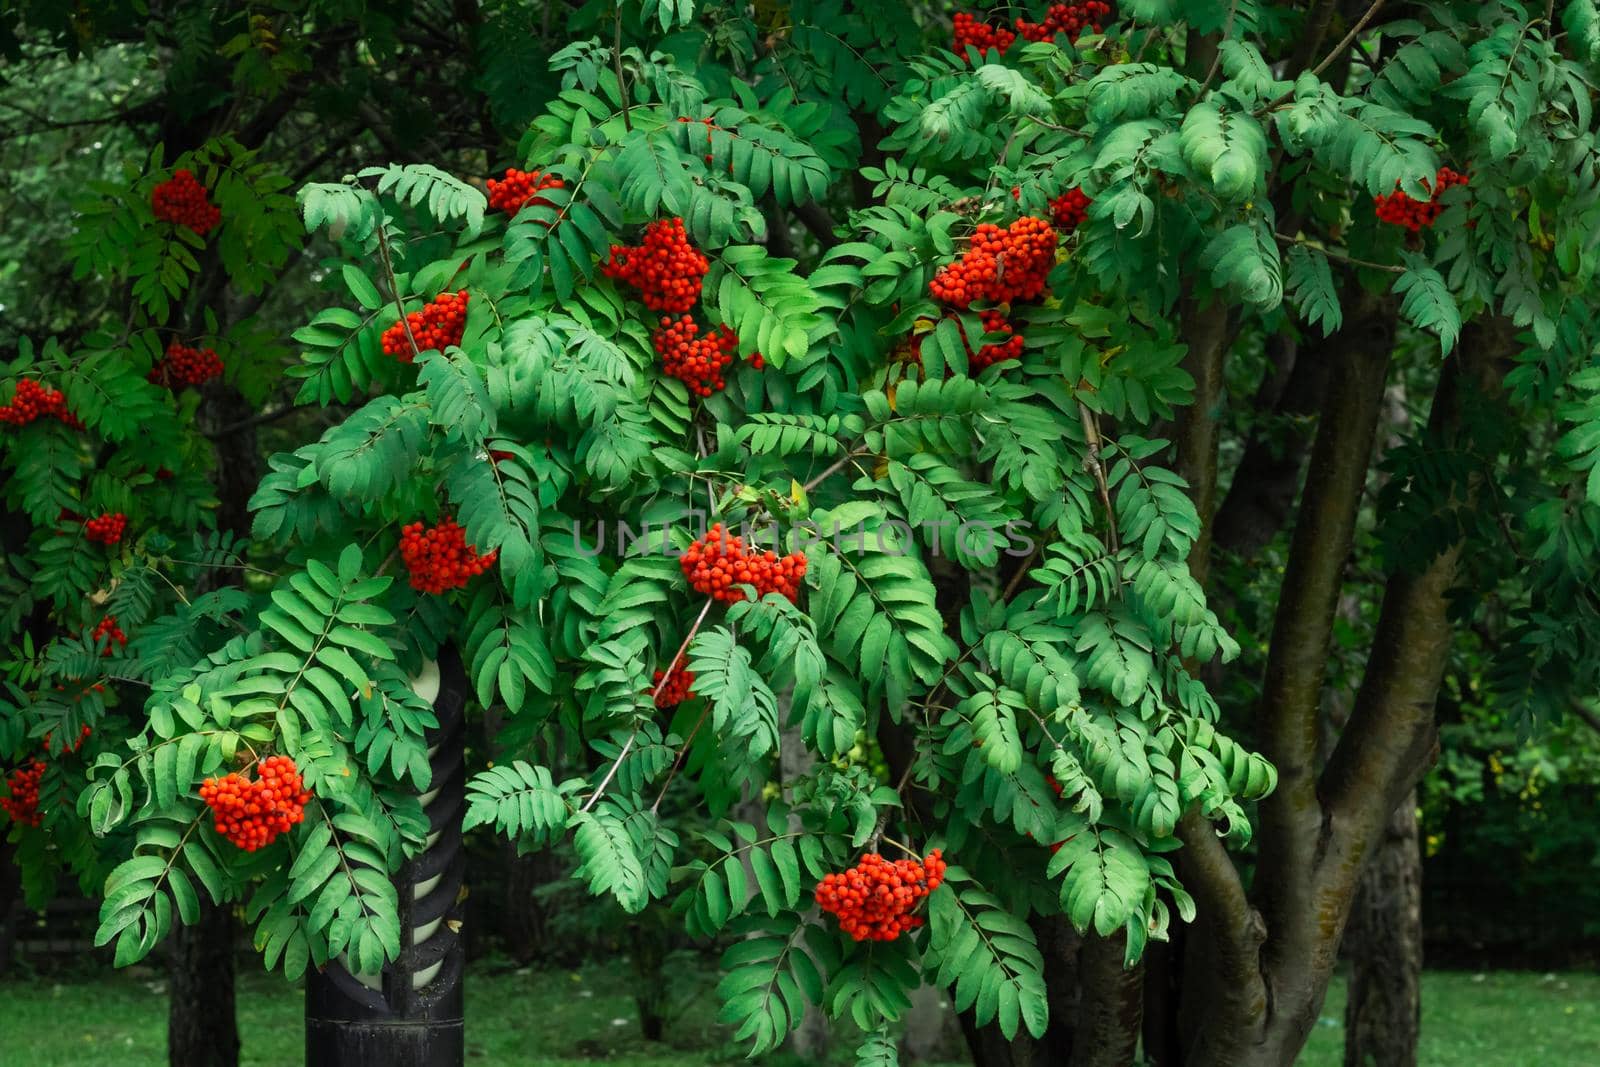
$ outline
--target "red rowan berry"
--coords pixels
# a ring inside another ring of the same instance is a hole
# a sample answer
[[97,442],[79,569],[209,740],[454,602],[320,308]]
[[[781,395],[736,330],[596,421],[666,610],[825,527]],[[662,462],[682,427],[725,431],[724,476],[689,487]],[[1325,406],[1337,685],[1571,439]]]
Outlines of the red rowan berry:
[[413,588],[423,592],[437,594],[465,586],[470,578],[482,573],[494,563],[497,557],[496,550],[479,556],[475,546],[466,544],[463,529],[451,518],[446,517],[433,527],[425,529],[420,521],[404,526],[398,551],[410,573],[410,582]]
[[27,425],[40,418],[54,418],[75,429],[81,429],[83,425],[79,419],[66,409],[65,393],[44,386],[35,380],[24,378],[18,381],[12,402],[6,405],[0,405],[0,422],[20,426]]
[[713,525],[702,538],[692,543],[680,559],[680,565],[692,588],[719,601],[734,603],[744,599],[743,591],[735,587],[741,585],[753,585],[760,595],[776,592],[795,602],[798,598],[800,583],[807,569],[807,560],[803,553],[792,553],[780,558],[773,552],[747,553],[742,538],[725,533],[722,524]]
[[539,171],[523,171],[512,168],[506,171],[503,180],[488,179],[486,183],[489,193],[488,199],[490,207],[514,216],[525,206],[546,204],[550,201],[535,195],[541,190],[565,187],[563,180],[552,174],[545,174]]
[[815,898],[821,909],[836,916],[842,929],[857,941],[893,941],[902,933],[923,925],[923,918],[911,912],[942,883],[946,867],[941,850],[934,850],[920,862],[912,858],[890,862],[876,852],[864,855],[856,866],[845,871],[826,875],[816,889]]
[[221,211],[207,200],[207,191],[189,169],[178,169],[172,178],[157,185],[152,192],[152,209],[157,219],[188,227],[198,234],[203,235],[220,223]]
[[[459,345],[464,333],[469,295],[467,289],[454,293],[443,293],[424,306],[422,310],[408,314],[405,323],[397,321],[386,329],[381,338],[382,351],[403,363],[412,363],[418,353],[433,350],[442,351],[449,347]],[[416,350],[412,349],[411,338],[415,338]],[[411,337],[407,336],[406,327],[409,323]]]
[[1032,42],[1047,41],[1064,32],[1075,43],[1080,34],[1086,30],[1097,34],[1101,32],[1103,24],[1111,19],[1112,6],[1102,0],[1079,0],[1073,3],[1050,5],[1043,22],[1033,23],[1021,18],[1014,20],[1019,35]]
[[[71,752],[76,753],[81,749],[92,731],[90,727],[86,725],[81,728],[78,739],[69,746],[63,746],[59,753]],[[42,739],[42,743],[47,755],[51,755],[53,732],[47,732]],[[97,683],[91,687],[94,691],[103,692],[105,687]],[[81,690],[74,699],[80,699],[86,690]],[[58,691],[64,691],[64,686],[58,685],[54,688]]]
[[604,275],[639,289],[641,301],[652,310],[676,313],[690,311],[700,298],[703,279],[709,268],[709,260],[690,244],[681,217],[651,222],[645,229],[639,247],[611,245],[611,260],[601,269]]
[[147,380],[153,383],[167,386],[175,391],[187,386],[199,386],[222,375],[225,366],[212,348],[199,349],[174,342],[168,345],[163,358],[157,361],[147,376]]
[[0,798],[0,805],[11,819],[21,825],[36,827],[41,826],[42,814],[39,809],[39,788],[46,765],[45,761],[36,759],[27,765],[13,770],[8,780],[8,795]]
[[84,523],[85,536],[90,541],[109,545],[117,543],[122,539],[127,523],[126,517],[121,513],[107,513],[88,520]]
[[675,319],[663,315],[659,327],[652,335],[652,343],[661,360],[664,373],[685,383],[694,395],[708,397],[727,386],[722,372],[734,361],[737,345],[737,336],[721,326],[701,338],[698,326],[689,315],[683,315]]
[[951,50],[959,55],[965,55],[967,46],[972,44],[985,59],[990,52],[1004,53],[1015,40],[1016,34],[1003,27],[996,27],[978,21],[971,13],[959,12],[954,15],[953,38]]
[[1375,213],[1381,221],[1404,227],[1414,233],[1432,226],[1444,209],[1438,197],[1451,186],[1468,184],[1468,176],[1441,166],[1430,188],[1430,200],[1419,201],[1403,191],[1397,181],[1395,193],[1374,197]]
[[[1002,333],[1008,339],[999,345],[987,344],[974,351],[964,329],[957,319],[957,325],[969,363],[969,373],[974,376],[987,367],[1000,362],[1020,358],[1024,348],[1025,340],[999,309],[993,309],[980,312],[985,333]],[[920,363],[923,345],[929,334],[925,333],[916,336],[911,342],[913,356]]]
[[975,301],[999,303],[1037,299],[1043,294],[1046,280],[1055,263],[1056,233],[1044,220],[1025,215],[1003,230],[992,224],[985,223],[978,226],[967,252],[958,260],[941,269],[930,282],[929,289],[935,299],[958,308],[968,308]]
[[126,647],[128,639],[117,623],[117,618],[113,615],[107,615],[96,626],[91,633],[92,642],[98,647],[103,639],[105,643],[101,652],[102,656],[110,657],[113,653],[113,645]]
[[312,794],[304,789],[302,778],[291,759],[285,756],[272,756],[260,762],[258,778],[253,782],[237,772],[221,778],[206,778],[199,791],[200,798],[213,810],[215,829],[239,848],[252,852],[271,843],[278,836],[304,820],[304,808]]
[[1050,202],[1052,217],[1058,231],[1064,234],[1071,234],[1086,219],[1089,207],[1093,201],[1079,188],[1073,188]]
[[[669,678],[666,671],[655,670],[650,691],[655,691],[656,686],[660,686],[660,690],[655,694],[654,703],[659,710],[674,707],[696,695],[693,691],[694,673],[686,668],[685,658],[680,654],[675,660]],[[663,677],[667,677],[666,683],[662,685]]]

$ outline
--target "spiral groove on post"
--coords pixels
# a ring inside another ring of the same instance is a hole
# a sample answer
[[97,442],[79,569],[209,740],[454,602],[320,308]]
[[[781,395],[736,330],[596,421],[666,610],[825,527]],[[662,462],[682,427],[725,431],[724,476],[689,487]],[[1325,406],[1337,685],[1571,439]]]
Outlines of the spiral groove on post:
[[429,687],[438,686],[431,699],[439,725],[427,734],[432,787],[420,798],[429,823],[427,846],[393,877],[398,894],[402,949],[399,957],[375,976],[353,974],[340,959],[307,976],[305,1020],[307,1067],[460,1067],[464,1062],[463,983],[464,954],[459,935],[459,899],[465,873],[461,826],[465,801],[464,710],[470,689],[458,655],[449,648],[440,650],[436,672],[427,670],[413,685],[426,700]]

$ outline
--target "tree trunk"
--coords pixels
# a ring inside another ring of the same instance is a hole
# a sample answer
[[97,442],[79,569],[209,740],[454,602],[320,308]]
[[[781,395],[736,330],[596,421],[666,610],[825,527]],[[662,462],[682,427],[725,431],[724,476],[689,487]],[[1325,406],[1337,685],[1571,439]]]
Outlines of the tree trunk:
[[[1180,826],[1185,847],[1179,857],[1208,927],[1220,931],[1220,962],[1211,980],[1194,968],[1184,993],[1212,999],[1202,1013],[1187,1067],[1286,1067],[1294,1062],[1317,1020],[1355,894],[1368,861],[1382,843],[1393,810],[1413,789],[1437,752],[1436,698],[1452,638],[1449,599],[1464,541],[1442,548],[1419,572],[1402,568],[1388,576],[1371,650],[1351,715],[1319,777],[1306,772],[1318,727],[1302,715],[1315,693],[1303,671],[1321,671],[1314,654],[1326,655],[1322,601],[1328,582],[1328,558],[1308,557],[1316,589],[1297,588],[1293,556],[1278,609],[1280,624],[1295,598],[1318,616],[1304,622],[1315,642],[1273,636],[1272,658],[1300,649],[1300,668],[1276,680],[1269,661],[1265,725],[1280,743],[1267,748],[1280,763],[1279,789],[1262,804],[1259,865],[1253,883],[1264,922],[1252,921],[1251,900],[1239,889],[1237,869],[1187,817]],[[1463,432],[1462,412],[1473,393],[1481,403],[1496,392],[1500,361],[1515,349],[1515,332],[1509,321],[1492,318],[1473,322],[1463,332],[1458,356],[1443,365],[1426,431],[1430,447],[1474,449],[1477,444]],[[1294,543],[1297,554],[1308,522],[1344,533],[1323,518],[1308,485]],[[1347,494],[1329,492],[1353,472],[1312,463],[1321,473],[1324,504]],[[1459,499],[1470,508],[1476,489],[1470,481]],[[1317,449],[1331,430],[1325,412]],[[1342,387],[1336,379],[1331,401],[1337,405]],[[1487,470],[1496,456],[1476,456]],[[1270,699],[1276,681],[1282,700]]]
[[[204,902],[200,921],[192,927],[176,926],[170,985],[168,1055],[171,1067],[235,1067],[240,1046],[236,1018],[234,955],[235,925],[230,905],[216,906]],[[213,442],[217,458],[218,528],[244,537],[249,531],[248,499],[259,479],[259,461],[253,429],[221,436]],[[206,388],[202,416],[213,427],[237,424],[251,414],[251,409],[235,388],[220,384]],[[239,584],[239,573],[217,570],[202,573],[195,590],[200,593],[224,584]]]
[[1402,800],[1393,813],[1358,888],[1344,942],[1350,968],[1349,990],[1345,1016],[1345,1067],[1416,1067],[1420,1024],[1420,980],[1422,965],[1421,899],[1421,860],[1416,813],[1415,791]]
[[8,842],[0,841],[0,976],[6,975],[10,970],[16,934],[15,914],[17,910],[16,906],[22,898],[20,872],[14,863],[14,848]]
[[1066,1064],[1072,1054],[1076,1027],[1085,994],[1080,962],[1083,939],[1064,915],[1035,919],[1032,924],[1044,962],[1044,974],[1050,1022],[1041,1045],[1045,1064]]
[[240,1044],[235,1020],[234,919],[230,905],[216,905],[202,899],[199,921],[189,927],[178,923],[173,932],[169,984],[168,1055],[170,1067],[238,1067]]
[[1079,954],[1079,974],[1082,990],[1082,999],[1073,1035],[1073,1051],[1069,1067],[1132,1067],[1135,1061],[1142,1020],[1143,996],[1143,966],[1125,967],[1126,933],[1119,931],[1112,937],[1086,936]]
[[1152,942],[1146,947],[1142,1036],[1142,1052],[1145,1061],[1153,1067],[1183,1067],[1184,1061],[1178,1014],[1180,1010],[1184,955],[1192,933],[1186,924],[1174,923],[1169,928],[1169,942]]

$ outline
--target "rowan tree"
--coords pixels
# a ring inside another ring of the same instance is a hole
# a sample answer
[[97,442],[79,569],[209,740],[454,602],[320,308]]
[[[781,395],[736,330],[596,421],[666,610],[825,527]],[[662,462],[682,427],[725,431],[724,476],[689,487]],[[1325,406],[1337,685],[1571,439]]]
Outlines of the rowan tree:
[[[271,589],[224,612],[244,632],[155,676],[131,755],[98,755],[78,808],[96,833],[134,832],[138,853],[109,877],[101,930],[123,963],[146,955],[200,896],[244,896],[267,962],[293,976],[336,960],[372,974],[400,950],[391,872],[422,846],[428,711],[409,681],[446,644],[460,651],[481,705],[502,708],[527,750],[474,776],[467,819],[534,849],[571,838],[583,882],[630,912],[672,908],[697,937],[725,936],[722,1016],[755,1054],[776,1048],[811,1010],[858,1029],[861,1063],[888,1064],[915,985],[947,985],[981,1062],[1008,1062],[1034,1041],[1070,1064],[1132,1063],[1147,984],[1172,1013],[1145,1020],[1144,1049],[1157,1063],[1290,1064],[1317,1017],[1363,865],[1433,757],[1436,698],[1456,626],[1485,621],[1497,630],[1493,699],[1533,727],[1595,681],[1595,548],[1600,526],[1600,376],[1587,306],[1598,199],[1591,89],[1600,18],[1588,0],[1561,5],[1560,22],[1511,2],[1410,6],[1137,0],[949,24],[942,9],[813,3],[707,10],[647,0],[547,57],[560,83],[510,155],[479,176],[422,163],[375,165],[298,191],[305,227],[330,250],[328,303],[295,334],[297,402],[334,408],[326,433],[273,457],[251,504],[255,545],[284,561]],[[303,779],[305,816],[253,851],[226,850],[203,783],[244,756],[287,756]],[[1382,590],[1345,723],[1328,742],[1322,710],[1341,594],[1360,585]],[[1375,447],[1383,402],[1397,384],[1415,423]],[[1045,975],[1075,968],[1085,996],[1064,1018]],[[863,731],[881,742],[887,774],[841,757]],[[533,758],[537,734],[587,755],[573,766]],[[1315,431],[1275,432],[1281,416],[1315,416]],[[1282,571],[1259,565],[1283,531]],[[1182,954],[1159,946],[1187,926]]]

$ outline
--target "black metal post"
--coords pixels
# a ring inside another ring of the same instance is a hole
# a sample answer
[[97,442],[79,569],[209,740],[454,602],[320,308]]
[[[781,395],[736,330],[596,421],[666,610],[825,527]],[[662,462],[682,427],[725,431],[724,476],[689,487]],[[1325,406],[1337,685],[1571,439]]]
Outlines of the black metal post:
[[439,653],[438,694],[432,699],[440,726],[428,736],[433,788],[422,798],[431,829],[429,846],[396,875],[401,919],[402,952],[378,980],[354,974],[335,961],[320,972],[308,972],[305,1003],[306,1065],[310,1067],[461,1067],[464,1063],[463,949],[459,937],[459,899],[464,872],[461,825],[465,800],[464,707],[470,688],[458,655],[448,647]]

